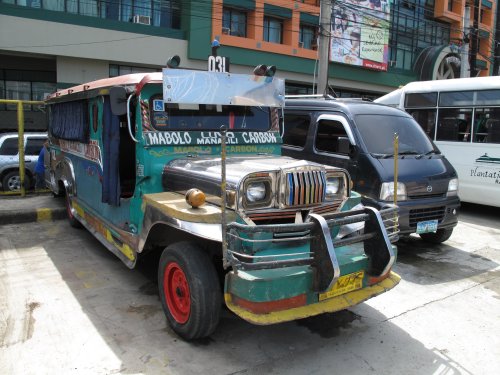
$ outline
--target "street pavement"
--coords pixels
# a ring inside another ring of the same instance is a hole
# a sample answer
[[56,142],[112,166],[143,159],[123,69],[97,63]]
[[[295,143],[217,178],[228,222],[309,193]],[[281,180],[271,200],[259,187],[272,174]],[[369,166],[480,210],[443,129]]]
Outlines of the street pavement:
[[[240,319],[224,308],[217,331],[209,338],[188,343],[179,338],[167,326],[158,296],[156,277],[157,258],[147,258],[134,270],[129,270],[87,231],[72,228],[65,220],[35,222],[0,226],[0,374],[246,374],[440,374],[500,374],[500,226],[498,209],[466,204],[462,210],[459,223],[451,238],[442,245],[432,246],[413,236],[398,245],[399,254],[395,269],[402,277],[401,283],[390,291],[348,310],[293,322],[268,326],[255,326]],[[46,207],[53,202],[58,210],[64,207],[64,200],[41,196],[15,202],[8,200],[9,211]]]

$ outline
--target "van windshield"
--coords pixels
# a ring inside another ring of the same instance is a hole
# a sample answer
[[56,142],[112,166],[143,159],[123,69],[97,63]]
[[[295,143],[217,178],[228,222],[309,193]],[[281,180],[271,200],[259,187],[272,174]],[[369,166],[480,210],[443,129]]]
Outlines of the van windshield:
[[[155,105],[150,106],[150,113],[151,123],[154,129],[162,131],[171,130],[182,130],[219,131],[222,125],[229,129],[247,131],[268,131],[271,127],[271,117],[276,118],[276,128],[277,124],[278,114],[277,109],[268,107],[227,105],[195,104],[172,104],[168,103],[155,109]],[[157,99],[157,97],[152,97],[151,102]]]
[[395,133],[399,134],[399,155],[427,155],[440,152],[434,146],[418,124],[413,119],[402,116],[376,115],[372,114],[355,115],[355,121],[368,152],[377,157],[378,156],[384,157],[393,155],[394,151],[393,143]]

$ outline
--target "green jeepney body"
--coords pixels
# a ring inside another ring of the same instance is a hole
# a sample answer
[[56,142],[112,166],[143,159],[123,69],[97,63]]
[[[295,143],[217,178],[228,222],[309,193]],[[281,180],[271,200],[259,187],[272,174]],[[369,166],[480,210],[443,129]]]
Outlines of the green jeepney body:
[[[389,208],[381,212],[361,205],[359,195],[350,189],[350,176],[345,170],[281,156],[280,118],[284,99],[284,81],[273,77],[165,69],[162,73],[136,74],[92,82],[56,93],[48,99],[50,151],[50,188],[57,194],[65,193],[68,198],[68,213],[88,229],[129,267],[133,268],[139,258],[148,252],[162,250],[176,243],[192,243],[206,253],[218,274],[227,307],[242,318],[257,324],[271,324],[348,308],[394,287],[400,279],[392,270],[396,257],[396,248],[392,243],[397,239],[396,208]],[[204,197],[204,204],[189,204],[187,196],[194,190]]]

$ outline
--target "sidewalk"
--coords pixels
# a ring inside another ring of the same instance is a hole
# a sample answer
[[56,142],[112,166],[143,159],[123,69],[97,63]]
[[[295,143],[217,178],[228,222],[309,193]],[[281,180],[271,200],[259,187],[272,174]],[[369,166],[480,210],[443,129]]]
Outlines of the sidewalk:
[[21,223],[37,221],[63,219],[66,217],[66,213],[64,197],[56,198],[50,193],[43,193],[39,194],[29,194],[24,197],[18,196],[0,196],[0,225]]

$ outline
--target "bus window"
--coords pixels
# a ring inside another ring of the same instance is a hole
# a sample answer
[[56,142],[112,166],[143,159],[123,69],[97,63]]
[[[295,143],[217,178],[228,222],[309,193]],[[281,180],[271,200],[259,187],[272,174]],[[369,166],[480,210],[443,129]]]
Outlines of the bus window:
[[435,135],[435,127],[436,109],[417,109],[409,111],[412,116],[422,128],[429,138],[433,140]]
[[438,116],[438,123],[436,136],[436,140],[441,141],[469,141],[472,123],[472,109],[468,108],[464,109],[464,108],[451,109],[445,108],[447,109],[440,109]]

